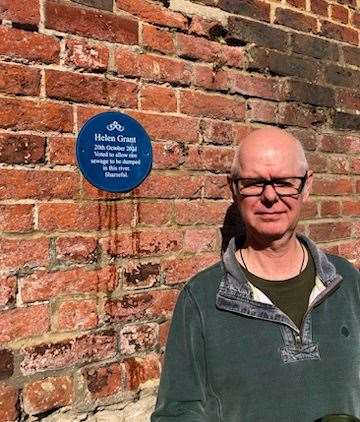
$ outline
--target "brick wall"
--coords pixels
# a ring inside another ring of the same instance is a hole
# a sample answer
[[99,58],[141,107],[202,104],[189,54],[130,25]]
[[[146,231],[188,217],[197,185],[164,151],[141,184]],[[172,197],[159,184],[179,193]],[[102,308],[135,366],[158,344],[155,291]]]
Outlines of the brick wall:
[[[34,420],[77,421],[75,414],[90,414],[88,421],[146,422],[153,403],[171,312],[183,282],[198,270],[217,261],[222,242],[237,228],[237,216],[231,204],[225,176],[237,141],[251,129],[269,124],[287,128],[302,140],[311,166],[317,172],[312,200],[305,208],[300,229],[328,250],[344,256],[360,265],[358,252],[360,245],[360,51],[359,47],[360,17],[359,0],[284,0],[278,1],[240,0],[113,0],[0,0],[0,222],[0,421],[13,421],[33,414]],[[89,117],[104,110],[121,110],[138,119],[152,136],[155,163],[149,179],[129,194],[109,194],[95,189],[82,178],[75,164],[74,141],[78,130]]]

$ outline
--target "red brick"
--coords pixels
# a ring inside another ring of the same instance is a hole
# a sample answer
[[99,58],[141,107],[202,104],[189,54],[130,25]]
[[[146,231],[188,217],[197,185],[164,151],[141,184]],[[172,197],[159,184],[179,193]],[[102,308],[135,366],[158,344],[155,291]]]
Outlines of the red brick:
[[140,389],[149,381],[154,381],[158,379],[160,375],[160,366],[159,357],[156,355],[149,355],[144,358],[136,357],[128,358],[124,360],[124,364],[126,369],[127,379],[127,383],[128,389],[132,391]]
[[4,268],[16,268],[26,266],[34,267],[48,264],[49,260],[49,240],[44,238],[32,239],[8,239],[2,238],[0,241],[0,266]]
[[[250,133],[257,128],[257,126],[249,124],[234,124],[233,128],[232,141],[233,145],[236,146],[242,141],[242,139]],[[291,128],[287,129],[290,130],[290,129]]]
[[347,91],[343,90],[345,91],[339,91],[336,93],[337,97],[337,101],[336,102],[341,108],[346,110],[355,111],[359,109],[360,107],[360,95],[357,94],[352,91]]
[[76,107],[78,124],[78,129],[82,129],[80,128],[91,118],[100,113],[108,111],[114,111],[110,108],[103,107],[97,106],[84,106],[80,104]]
[[80,268],[64,271],[53,272],[49,273],[45,271],[39,271],[29,276],[23,278],[19,280],[21,287],[21,295],[23,302],[31,302],[41,300],[48,300],[56,297],[60,295],[67,295],[77,293],[87,293],[110,292],[114,290],[117,285],[117,274],[115,266],[109,266],[96,270],[87,270],[84,268]]
[[149,22],[166,26],[178,28],[183,30],[187,29],[187,21],[186,17],[179,13],[171,11],[164,7],[147,0],[115,0],[118,8]]
[[247,62],[246,56],[244,50],[237,46],[237,47],[220,44],[219,60],[218,61],[219,64],[224,64],[231,67],[242,68],[246,66]]
[[0,162],[12,164],[34,164],[46,161],[45,160],[45,147],[46,139],[43,137],[32,135],[20,135],[16,134],[2,133],[0,136]]
[[316,224],[309,224],[309,236],[315,241],[330,241],[350,237],[351,231],[351,224],[347,222],[341,222],[321,223],[317,222]]
[[88,368],[83,370],[83,374],[86,381],[88,391],[93,399],[104,398],[115,394],[124,389],[123,380],[125,377],[125,370],[124,365],[117,363],[113,363],[108,365],[97,367]]
[[360,153],[360,138],[352,135],[346,135],[326,134],[326,133],[321,136],[320,141],[320,148],[322,151],[334,153]]
[[204,198],[215,199],[231,199],[231,193],[228,185],[228,181],[226,176],[220,175],[210,175],[208,176],[204,176]]
[[135,353],[142,352],[152,349],[157,345],[158,341],[158,324],[153,324],[146,324],[126,325],[120,332],[120,349],[121,353],[127,355]]
[[93,238],[77,236],[72,237],[68,237],[58,238],[56,241],[56,247],[57,253],[56,258],[59,260],[73,260],[78,262],[82,262],[91,261],[95,260],[97,241]]
[[243,120],[245,116],[245,104],[243,100],[237,98],[218,95],[213,95],[192,91],[180,91],[180,111],[183,113],[198,116],[203,116],[218,119],[226,119]]
[[234,150],[232,148],[228,148],[212,146],[200,146],[190,145],[188,148],[187,155],[185,161],[185,167],[194,170],[207,170],[211,171],[224,173],[229,171],[230,169],[234,154]]
[[186,230],[184,238],[184,251],[197,253],[202,252],[212,252],[216,250],[218,245],[219,239],[219,235],[217,229],[203,228],[205,229],[190,229]]
[[340,216],[340,203],[339,201],[335,201],[327,200],[328,201],[323,201],[320,203],[321,207],[321,211],[320,213],[321,217],[336,217]]
[[360,173],[360,156],[359,158],[355,157],[351,157],[351,165],[350,170],[352,175],[353,174],[359,175]]
[[189,33],[192,33],[210,38],[214,37],[215,35],[224,31],[223,27],[220,21],[210,19],[206,19],[200,16],[193,15],[190,24]]
[[212,41],[199,37],[189,35],[181,34],[177,34],[177,38],[176,38],[178,50],[178,54],[183,57],[202,60],[212,62],[216,62],[220,61],[220,52],[221,48],[219,43]]
[[53,131],[66,132],[72,132],[73,128],[73,115],[71,106],[48,101],[38,101],[22,100],[14,98],[0,98],[0,107],[2,111],[0,117],[0,124],[3,129],[28,130]]
[[360,242],[358,239],[357,241],[353,241],[349,243],[342,243],[338,245],[338,254],[350,260],[354,260],[354,262],[355,266],[357,263],[357,268],[359,268],[359,264],[360,264],[359,260],[359,256]]
[[47,0],[45,7],[45,24],[46,28],[53,29],[67,33],[71,33],[86,36],[97,39],[113,42],[128,44],[137,44],[138,40],[138,24],[136,21],[123,16],[120,16],[92,9],[87,9],[67,4],[63,4],[57,1]]
[[49,331],[50,325],[50,313],[47,305],[37,305],[31,307],[11,309],[0,313],[0,342],[8,342],[17,339],[41,335]]
[[144,110],[151,110],[161,112],[177,112],[177,106],[176,91],[172,88],[154,85],[144,85],[140,92],[141,108]]
[[326,115],[324,111],[311,106],[302,106],[298,104],[292,103],[285,103],[279,105],[280,111],[280,115],[278,118],[278,123],[289,125],[294,125],[302,127],[310,127],[315,124],[324,123],[326,120]]
[[197,142],[199,137],[199,120],[200,119],[182,116],[176,116],[161,114],[156,114],[133,112],[128,113],[142,124],[153,140],[170,140],[191,143]]
[[232,76],[233,78],[234,73],[226,70],[219,70],[212,65],[203,65],[195,64],[193,70],[193,80],[195,85],[201,87],[213,90],[220,91],[227,91],[232,88],[233,84]]
[[314,179],[313,188],[313,193],[317,195],[341,195],[345,194],[352,193],[352,184],[350,178],[322,178],[318,177]]
[[33,205],[27,204],[10,204],[8,205],[0,205],[0,231],[9,232],[22,232],[31,231],[33,224]]
[[310,32],[317,33],[317,19],[311,16],[298,12],[287,9],[283,9],[278,7],[275,12],[275,23],[306,32]]
[[0,307],[10,304],[15,301],[16,287],[16,278],[11,276],[4,276],[0,277]]
[[109,50],[107,47],[82,40],[75,39],[66,40],[65,53],[65,64],[77,67],[92,70],[106,70],[108,66],[109,60]]
[[160,290],[156,291],[149,291],[142,293],[127,295],[120,299],[107,301],[105,305],[105,311],[113,321],[132,321],[145,318],[153,318],[163,316],[168,316],[172,311],[175,305],[178,294],[178,290]]
[[345,7],[340,5],[334,4],[332,4],[331,7],[331,16],[333,19],[338,21],[344,24],[347,24],[349,19],[349,10]]
[[22,170],[0,169],[0,199],[21,199],[30,198],[34,199],[59,198],[72,198],[77,195],[79,187],[79,178],[76,173],[63,171],[42,171],[34,170],[28,171]]
[[16,387],[4,384],[0,384],[0,420],[6,422],[12,422],[18,420],[18,392]]
[[25,385],[23,392],[23,403],[25,412],[30,415],[34,415],[72,404],[74,393],[73,379],[68,376],[62,376],[60,377],[51,377],[42,379]]
[[[360,180],[357,180],[356,183],[356,191],[355,189],[356,193],[360,193]],[[360,233],[360,228],[359,231]]]
[[191,63],[182,60],[149,54],[138,54],[128,48],[117,48],[115,55],[115,63],[117,71],[122,75],[128,76],[141,77],[150,80],[162,82],[172,82],[181,83],[182,85],[190,83],[192,72],[192,67]]
[[309,166],[313,171],[325,173],[328,169],[328,160],[327,155],[316,152],[308,152],[306,155]]
[[67,164],[71,165],[75,165],[76,163],[75,146],[75,142],[74,138],[70,137],[48,137],[49,162],[52,164],[67,165]]
[[107,204],[95,203],[44,203],[39,205],[39,228],[46,231],[61,230],[96,230],[116,228],[123,225],[128,226],[131,224],[134,213],[134,208],[133,204],[127,203],[111,203]]
[[26,347],[21,350],[23,357],[21,364],[21,371],[24,375],[28,375],[47,370],[53,370],[63,368],[67,368],[73,365],[111,358],[116,354],[116,337],[113,331],[109,330],[85,335],[62,341],[55,343],[45,343],[30,347]]
[[256,121],[270,123],[274,123],[277,121],[278,111],[278,107],[277,103],[269,102],[261,100],[253,99],[255,100],[248,100],[247,103],[249,108],[248,111],[248,116],[252,121]]
[[310,2],[310,6],[311,12],[325,17],[329,16],[329,4],[327,1],[323,0],[311,0]]
[[359,217],[360,215],[360,204],[359,200],[352,200],[354,201],[348,200],[350,201],[343,201],[342,204],[342,214],[348,216]]
[[352,14],[351,21],[352,25],[357,28],[360,29],[360,13],[354,11]]
[[0,63],[0,92],[12,94],[29,95],[35,96],[39,95],[40,89],[40,70],[26,67],[25,66],[8,64],[6,63]]
[[305,10],[306,8],[306,0],[286,0],[286,3],[290,5],[299,9]]
[[339,174],[348,174],[349,172],[350,165],[349,160],[346,156],[333,156],[329,157],[329,169],[330,173]]
[[24,59],[31,61],[47,63],[59,63],[60,44],[58,39],[52,36],[30,32],[18,29],[2,26],[0,29],[0,38],[2,41],[0,44],[0,54],[9,58]]
[[328,38],[334,39],[338,41],[341,41],[356,45],[358,45],[359,39],[359,35],[357,31],[351,28],[333,23],[325,20],[321,22],[321,30],[320,34]]
[[87,76],[77,73],[63,72],[55,70],[46,70],[46,91],[48,97],[64,100],[70,100],[80,102],[91,102],[97,104],[120,107],[137,108],[137,84],[132,82],[118,80],[111,80],[97,76]]
[[162,226],[169,223],[171,221],[173,212],[173,206],[171,202],[167,201],[161,201],[157,200],[156,202],[140,202],[138,205],[138,219],[139,223],[149,225],[153,225]]
[[153,169],[166,169],[177,168],[183,163],[185,159],[184,154],[184,148],[182,145],[172,141],[157,143],[152,143],[153,155]]
[[165,321],[159,325],[159,343],[161,348],[165,347],[167,340],[170,328],[170,321]]
[[159,51],[166,54],[171,54],[175,53],[175,45],[173,36],[172,32],[165,29],[160,29],[156,27],[149,25],[144,25],[143,28],[142,38],[142,42],[144,46],[156,51]]
[[124,286],[128,289],[134,289],[154,287],[155,283],[160,282],[160,267],[159,263],[150,261],[150,262],[131,261],[124,266],[124,274],[123,272]]
[[96,327],[98,323],[97,304],[95,300],[90,299],[88,300],[76,300],[68,301],[64,302],[59,305],[58,314],[58,330],[81,330],[90,329]]
[[176,222],[179,224],[185,225],[202,224],[219,225],[223,223],[226,212],[230,205],[229,201],[188,201],[184,202],[175,202],[175,214]]
[[22,0],[1,0],[0,7],[0,19],[9,20],[18,23],[22,23],[35,25],[39,25],[40,15],[40,9],[39,0],[28,0],[26,3],[26,8]]
[[162,271],[164,271],[166,284],[172,285],[173,284],[181,283],[189,279],[200,271],[209,266],[216,263],[220,260],[219,254],[210,253],[212,254],[197,254],[194,256],[183,258],[179,258],[168,260],[164,260],[162,263]]
[[199,177],[181,174],[177,175],[166,175],[154,173],[147,178],[142,185],[135,190],[136,197],[155,198],[163,199],[168,198],[200,198],[203,184],[203,178]]
[[220,121],[204,119],[201,123],[201,129],[203,134],[204,142],[211,144],[228,145],[232,143],[235,135],[234,132],[234,127],[232,123]]
[[304,203],[302,208],[301,211],[301,219],[309,219],[314,218],[318,216],[317,208],[317,204],[316,203],[307,201],[307,202]]
[[276,79],[266,78],[255,76],[239,74],[234,75],[234,91],[244,95],[247,95],[267,99],[280,100],[284,98],[284,93],[282,89],[282,84]]

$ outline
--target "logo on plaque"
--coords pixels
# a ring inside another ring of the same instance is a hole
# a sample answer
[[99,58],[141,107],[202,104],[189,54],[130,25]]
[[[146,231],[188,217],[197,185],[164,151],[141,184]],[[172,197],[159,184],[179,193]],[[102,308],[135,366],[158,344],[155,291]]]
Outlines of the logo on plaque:
[[78,165],[84,177],[94,186],[102,190],[110,192],[128,192],[140,185],[148,175],[152,166],[152,150],[150,138],[144,128],[134,118],[119,112],[105,112],[97,115],[88,120],[80,131],[77,139],[76,150]]

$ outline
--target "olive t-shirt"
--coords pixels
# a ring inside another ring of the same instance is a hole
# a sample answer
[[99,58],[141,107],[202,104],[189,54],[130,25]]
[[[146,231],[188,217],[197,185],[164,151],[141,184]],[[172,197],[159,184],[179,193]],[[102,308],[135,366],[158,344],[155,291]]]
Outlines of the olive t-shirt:
[[275,305],[286,314],[287,314],[297,327],[300,327],[304,315],[307,309],[310,295],[315,283],[315,265],[310,253],[308,252],[309,259],[305,268],[300,274],[292,278],[280,281],[266,280],[256,276],[244,268],[243,269],[247,278],[251,283],[265,294],[272,302]]

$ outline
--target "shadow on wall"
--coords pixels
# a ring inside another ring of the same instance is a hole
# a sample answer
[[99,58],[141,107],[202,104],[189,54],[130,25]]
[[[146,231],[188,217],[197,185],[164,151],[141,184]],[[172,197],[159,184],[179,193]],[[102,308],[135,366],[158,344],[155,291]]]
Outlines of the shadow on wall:
[[222,253],[225,251],[228,245],[231,238],[235,236],[238,236],[245,233],[244,224],[240,213],[237,206],[233,202],[227,210],[225,216],[223,225],[220,230],[221,230],[222,239],[221,252]]

